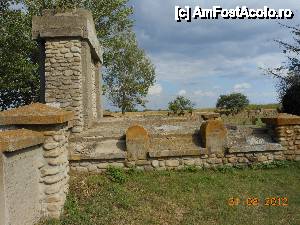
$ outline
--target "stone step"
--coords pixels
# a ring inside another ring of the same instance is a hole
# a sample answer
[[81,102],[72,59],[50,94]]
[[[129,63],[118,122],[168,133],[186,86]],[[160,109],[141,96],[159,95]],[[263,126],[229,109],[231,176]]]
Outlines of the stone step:
[[201,139],[199,134],[191,133],[189,134],[180,135],[176,134],[162,135],[156,135],[151,137],[153,138],[150,138],[150,149],[152,149],[155,151],[172,150],[176,149],[176,151],[196,150],[200,150],[203,146],[202,147]]

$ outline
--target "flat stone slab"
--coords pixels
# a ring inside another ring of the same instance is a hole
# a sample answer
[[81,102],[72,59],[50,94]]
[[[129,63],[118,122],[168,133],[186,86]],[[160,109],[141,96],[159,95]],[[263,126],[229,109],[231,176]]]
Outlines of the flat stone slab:
[[250,145],[242,146],[236,146],[229,148],[228,152],[231,153],[240,153],[257,152],[276,151],[283,151],[284,149],[284,148],[281,144],[277,143],[269,143],[267,144]]
[[42,133],[24,129],[20,129],[16,130],[9,130],[0,132],[0,152],[12,152],[33,146],[44,143],[44,136]]
[[202,148],[200,149],[181,151],[170,150],[156,151],[151,151],[148,153],[149,157],[153,158],[168,157],[174,157],[191,156],[198,156],[206,154],[208,154],[208,152],[206,148]]
[[0,125],[17,125],[32,124],[30,125],[37,124],[60,124],[69,121],[73,120],[74,116],[74,112],[67,111],[39,103],[34,103],[29,105],[24,106],[14,109],[5,111],[0,113]]
[[125,159],[126,157],[126,152],[119,152],[117,153],[99,153],[91,155],[72,154],[69,156],[69,160],[73,161],[88,160],[104,160],[121,159]]
[[262,122],[267,123],[265,124],[278,125],[276,126],[285,125],[300,125],[300,117],[295,115],[287,114],[281,113],[283,114],[279,114],[277,117],[263,118],[262,117]]

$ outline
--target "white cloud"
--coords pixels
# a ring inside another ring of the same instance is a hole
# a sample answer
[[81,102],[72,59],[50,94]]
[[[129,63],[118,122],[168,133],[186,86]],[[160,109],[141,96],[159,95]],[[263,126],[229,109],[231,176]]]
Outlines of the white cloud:
[[159,95],[161,94],[163,89],[161,85],[160,84],[156,84],[152,86],[149,88],[148,94],[151,95]]
[[197,96],[206,97],[212,97],[216,96],[216,93],[211,91],[207,91],[197,90],[198,91],[194,91],[193,94]]
[[244,82],[246,83],[242,83],[236,84],[234,86],[234,92],[243,92],[247,89],[250,89],[251,88],[251,84]]
[[186,90],[180,90],[178,93],[178,95],[186,95],[187,91],[186,93]]

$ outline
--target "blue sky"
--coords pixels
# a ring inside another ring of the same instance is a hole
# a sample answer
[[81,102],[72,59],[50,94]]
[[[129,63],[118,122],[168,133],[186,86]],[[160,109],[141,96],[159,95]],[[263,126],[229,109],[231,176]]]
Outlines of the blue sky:
[[[251,103],[272,103],[277,101],[274,79],[264,75],[260,68],[277,67],[285,60],[280,48],[274,39],[278,39],[287,41],[292,39],[290,33],[279,25],[277,20],[197,20],[190,23],[183,22],[177,23],[174,19],[174,9],[175,5],[183,6],[188,5],[193,6],[198,5],[204,8],[209,8],[215,5],[219,5],[223,8],[233,8],[244,5],[250,8],[263,8],[265,5],[275,9],[286,8],[292,9],[295,15],[293,20],[280,20],[283,24],[292,25],[300,24],[300,0],[274,0],[270,1],[262,0],[240,1],[229,0],[215,1],[159,0],[133,0],[128,3],[134,7],[134,13],[133,17],[135,21],[134,29],[140,46],[145,50],[155,66],[157,79],[156,84],[150,88],[147,107],[153,109],[166,108],[169,101],[173,99],[180,94],[188,97],[199,107],[214,107],[219,95],[234,92],[241,92],[247,95]],[[106,109],[109,104],[105,103]]]

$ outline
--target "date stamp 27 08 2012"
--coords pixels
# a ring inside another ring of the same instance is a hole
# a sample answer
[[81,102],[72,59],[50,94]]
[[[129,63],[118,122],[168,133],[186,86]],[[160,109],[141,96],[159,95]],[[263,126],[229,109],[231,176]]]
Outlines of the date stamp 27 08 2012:
[[256,197],[250,197],[243,200],[237,197],[232,197],[228,199],[228,205],[231,206],[237,206],[241,204],[243,205],[250,206],[284,206],[284,207],[288,206],[288,197],[269,197],[265,198],[262,200]]

